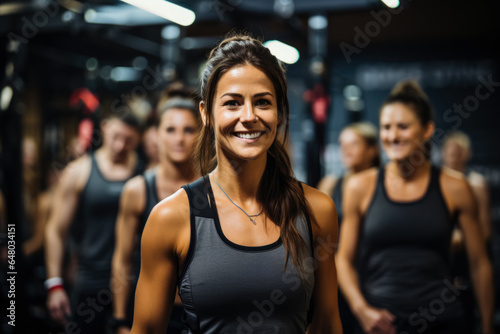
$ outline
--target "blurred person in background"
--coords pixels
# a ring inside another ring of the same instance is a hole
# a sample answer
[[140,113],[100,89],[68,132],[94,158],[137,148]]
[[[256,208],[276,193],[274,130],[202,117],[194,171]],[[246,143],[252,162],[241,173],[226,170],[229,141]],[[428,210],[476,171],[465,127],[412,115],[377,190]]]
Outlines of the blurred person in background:
[[331,197],[336,204],[339,223],[341,223],[342,215],[341,207],[342,199],[342,190],[349,177],[370,168],[380,166],[380,160],[378,142],[378,130],[374,125],[368,122],[360,122],[347,125],[341,132],[339,136],[339,143],[342,163],[345,170],[342,175],[329,175],[322,178],[318,184],[317,188]]
[[[133,178],[126,183],[121,196],[119,213],[116,225],[116,242],[112,265],[112,279],[114,318],[113,324],[117,333],[124,334],[130,332],[133,318],[133,304],[140,265],[140,241],[145,224],[150,212],[159,201],[173,194],[182,186],[192,182],[201,176],[193,164],[193,153],[195,142],[200,126],[200,118],[197,104],[194,100],[186,97],[179,97],[167,90],[165,95],[158,103],[157,109],[159,116],[159,120],[154,130],[158,139],[157,146],[159,154],[159,163],[152,169],[147,170],[144,174]],[[176,302],[169,324],[168,333],[181,333],[183,326],[181,317],[182,309],[180,298],[176,294]]]
[[[368,122],[360,122],[350,124],[343,128],[339,136],[339,142],[340,146],[342,163],[346,171],[341,176],[333,175],[325,176],[319,183],[317,188],[331,197],[336,205],[340,230],[342,219],[342,196],[344,186],[351,176],[368,169],[380,166],[380,159],[378,141],[378,130],[374,125]],[[339,293],[339,311],[342,323],[344,333],[348,334],[353,333],[356,324],[356,320],[340,290]]]
[[338,253],[339,280],[342,291],[359,323],[358,333],[434,333],[444,334],[469,333],[463,318],[463,309],[459,297],[461,290],[453,285],[450,264],[450,246],[454,224],[457,221],[463,231],[473,281],[481,316],[483,334],[493,334],[493,312],[494,302],[492,269],[478,222],[477,207],[473,192],[468,182],[461,174],[445,169],[441,170],[430,163],[430,140],[434,132],[432,110],[428,98],[415,81],[405,81],[396,85],[382,106],[380,113],[380,140],[389,162],[378,170],[371,169],[353,176],[346,185],[343,200],[343,221]]
[[[490,196],[487,181],[483,175],[468,168],[467,164],[472,156],[472,151],[471,142],[469,136],[461,131],[455,130],[447,134],[443,143],[441,155],[443,166],[454,170],[463,174],[467,178],[474,193],[477,202],[479,214],[479,222],[483,237],[488,250],[490,251],[492,228],[490,205]],[[452,242],[452,268],[456,286],[468,286],[461,296],[466,311],[465,318],[468,324],[468,328],[472,328],[476,331],[480,324],[480,320],[478,316],[477,303],[475,303],[473,289],[465,246],[464,236],[462,230],[457,226],[454,230]]]
[[[121,107],[120,112],[113,110],[109,116],[101,122],[102,144],[96,151],[72,161],[64,170],[55,192],[54,204],[46,229],[46,261],[47,279],[45,283],[48,293],[47,304],[51,317],[58,323],[81,333],[104,333],[111,315],[112,295],[109,286],[111,271],[111,260],[114,247],[115,225],[122,188],[127,180],[143,172],[143,165],[135,151],[140,139],[141,120],[129,109],[126,113]],[[74,221],[82,225],[78,257],[78,269],[71,295],[71,305],[62,280],[64,251],[70,230]],[[78,215],[78,220],[73,220]]]
[[[446,135],[442,148],[442,162],[444,166],[464,174],[471,186],[478,203],[479,215],[479,221],[482,233],[486,242],[490,242],[492,231],[492,227],[490,207],[490,196],[487,182],[485,177],[481,174],[468,168],[467,164],[472,156],[472,151],[471,142],[469,136],[460,131],[452,131]],[[463,244],[463,237],[459,237],[461,238]]]

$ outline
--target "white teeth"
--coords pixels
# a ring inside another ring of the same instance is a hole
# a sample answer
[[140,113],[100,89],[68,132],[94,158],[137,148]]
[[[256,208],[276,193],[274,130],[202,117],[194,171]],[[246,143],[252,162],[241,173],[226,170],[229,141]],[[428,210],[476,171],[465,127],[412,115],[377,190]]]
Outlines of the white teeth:
[[250,134],[236,133],[236,134],[239,138],[248,139],[253,139],[258,137],[263,133],[261,132],[258,132]]

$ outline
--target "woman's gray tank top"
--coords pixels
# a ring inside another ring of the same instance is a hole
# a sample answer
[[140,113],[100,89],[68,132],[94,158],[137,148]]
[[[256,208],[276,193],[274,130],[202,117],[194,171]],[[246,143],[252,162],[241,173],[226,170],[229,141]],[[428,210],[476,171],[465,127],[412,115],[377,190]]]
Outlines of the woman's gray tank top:
[[305,279],[301,279],[300,274],[294,269],[290,259],[285,269],[286,251],[281,239],[271,244],[257,247],[248,247],[235,244],[224,236],[220,224],[213,194],[208,176],[183,187],[189,196],[191,221],[191,239],[185,267],[179,280],[179,293],[184,306],[185,333],[221,334],[230,333],[265,333],[304,334],[307,328],[310,316],[311,302],[314,280],[311,226],[309,220],[297,219],[296,226],[309,247],[303,261],[306,274]]

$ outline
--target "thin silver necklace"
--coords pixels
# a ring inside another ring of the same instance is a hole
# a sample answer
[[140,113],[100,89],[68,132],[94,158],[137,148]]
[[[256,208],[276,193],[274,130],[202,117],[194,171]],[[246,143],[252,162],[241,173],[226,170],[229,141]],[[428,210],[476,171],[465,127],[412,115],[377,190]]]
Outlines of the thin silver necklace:
[[263,210],[263,207],[261,210],[258,214],[254,215],[250,215],[245,212],[242,208],[235,203],[233,201],[222,188],[217,181],[214,175],[212,173],[212,176],[214,179],[216,183],[221,190],[230,201],[230,202],[242,211],[250,220],[254,225],[256,225],[256,221],[251,217],[257,217],[262,214]]

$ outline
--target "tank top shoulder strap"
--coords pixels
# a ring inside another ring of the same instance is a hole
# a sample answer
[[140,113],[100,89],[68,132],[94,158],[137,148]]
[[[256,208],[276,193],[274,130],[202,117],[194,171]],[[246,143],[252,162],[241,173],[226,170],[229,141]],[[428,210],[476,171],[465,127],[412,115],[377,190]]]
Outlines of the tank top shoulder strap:
[[141,216],[141,232],[144,227],[151,211],[153,208],[159,201],[158,195],[156,189],[156,169],[155,169],[145,171],[141,176],[144,178],[145,186],[145,203],[143,212]]
[[431,173],[430,186],[429,190],[435,191],[436,190],[440,192],[441,192],[440,184],[439,183],[439,179],[441,171],[441,170],[439,167],[432,164],[431,167]]
[[107,181],[104,177],[99,168],[95,154],[95,152],[91,152],[93,153],[89,153],[91,161],[91,169],[88,182],[89,182],[95,178],[96,176],[100,178],[103,181]]
[[147,171],[143,174],[144,176],[146,188],[146,194],[148,201],[150,200],[157,203],[159,202],[159,198],[158,194],[156,190],[156,179],[157,171],[156,169],[152,169]]
[[210,203],[215,203],[209,197],[210,190],[208,192],[209,182],[208,174],[191,183],[180,187],[185,190],[188,196],[190,211],[190,228],[191,230],[190,243],[185,265],[181,272],[178,289],[179,288],[180,290],[182,282],[193,256],[196,242],[197,242],[197,233],[196,217],[200,217],[213,218],[212,210]]
[[207,188],[210,187],[208,175],[206,175],[189,184],[182,186],[182,187],[186,192],[188,196],[191,214],[191,217],[196,216],[200,216],[209,218],[213,218],[213,212],[211,208],[212,203],[214,203],[214,199],[210,197],[210,193]]
[[384,187],[385,173],[385,165],[381,165],[378,171],[377,179],[377,183],[376,187],[378,191],[379,187]]
[[335,184],[333,192],[331,192],[330,196],[334,201],[336,203],[341,200],[342,188],[344,180],[344,176],[343,175],[339,177]]

